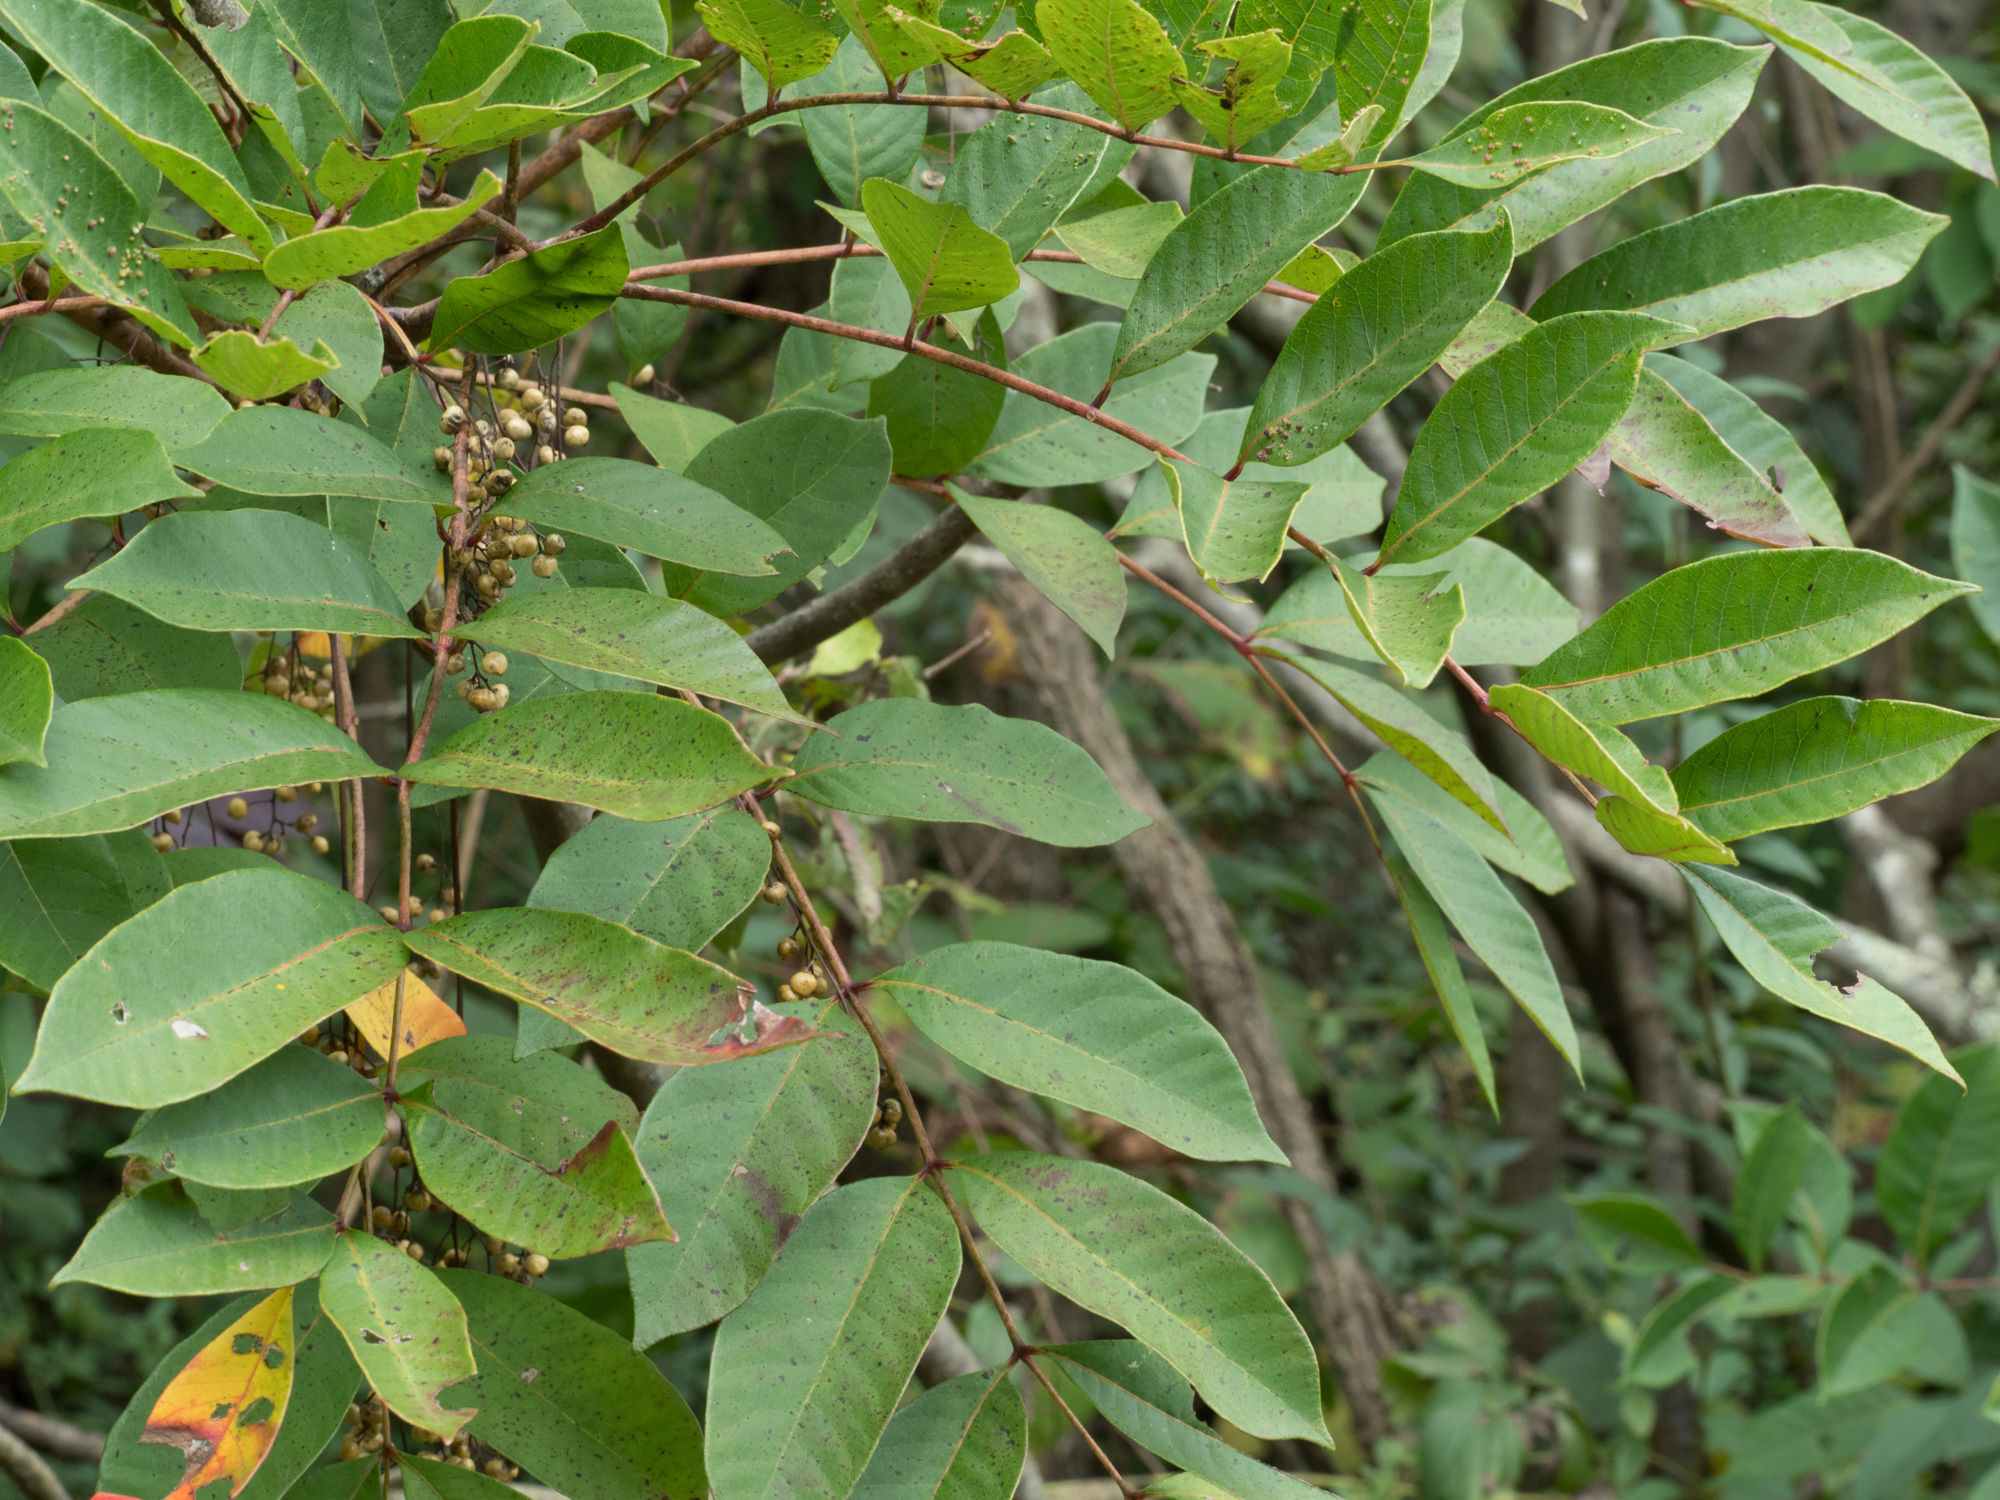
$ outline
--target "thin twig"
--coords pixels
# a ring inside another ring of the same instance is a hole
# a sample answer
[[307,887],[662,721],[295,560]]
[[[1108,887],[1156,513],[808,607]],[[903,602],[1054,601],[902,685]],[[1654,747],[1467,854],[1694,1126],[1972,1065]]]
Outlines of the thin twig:
[[95,590],[73,590],[48,611],[24,629],[21,634],[32,634],[58,622],[93,594]]

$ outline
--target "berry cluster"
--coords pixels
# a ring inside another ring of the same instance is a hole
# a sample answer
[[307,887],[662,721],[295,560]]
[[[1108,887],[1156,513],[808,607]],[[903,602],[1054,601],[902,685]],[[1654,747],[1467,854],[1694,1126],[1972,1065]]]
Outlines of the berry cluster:
[[[302,786],[282,785],[272,790],[269,803],[259,799],[260,804],[268,807],[271,815],[266,830],[248,829],[241,835],[241,846],[249,851],[277,856],[282,853],[284,836],[288,833],[309,837],[313,852],[323,856],[329,854],[330,844],[326,836],[314,834],[318,821],[317,813],[304,811],[288,822],[277,813],[280,806],[296,801],[302,793],[320,794],[324,789],[324,782],[313,782]],[[153,821],[151,841],[157,850],[165,854],[183,845],[174,830],[184,827],[185,817],[182,809],[171,809]],[[251,802],[239,794],[225,803],[225,811],[230,818],[240,821],[249,817]]]

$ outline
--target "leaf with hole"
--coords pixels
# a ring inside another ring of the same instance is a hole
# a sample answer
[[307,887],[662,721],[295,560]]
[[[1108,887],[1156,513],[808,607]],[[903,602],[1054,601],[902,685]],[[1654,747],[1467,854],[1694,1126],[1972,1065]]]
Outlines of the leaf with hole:
[[441,1399],[462,1400],[460,1393],[445,1397],[445,1390],[476,1373],[464,1310],[433,1272],[411,1260],[402,1250],[361,1230],[349,1229],[336,1236],[320,1282],[322,1306],[383,1403],[406,1421],[450,1439],[476,1414],[476,1408],[442,1406]]

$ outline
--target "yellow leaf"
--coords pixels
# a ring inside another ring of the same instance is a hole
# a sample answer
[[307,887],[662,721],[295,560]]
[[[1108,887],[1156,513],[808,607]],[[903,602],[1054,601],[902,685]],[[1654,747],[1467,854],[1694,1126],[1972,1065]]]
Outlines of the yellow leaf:
[[293,1382],[293,1288],[285,1287],[271,1294],[204,1347],[164,1389],[148,1418],[140,1441],[177,1446],[186,1456],[185,1474],[166,1500],[190,1500],[202,1487],[225,1477],[231,1481],[230,1496],[240,1494],[273,1446],[283,1420]]
[[[403,1038],[397,1054],[403,1057],[435,1040],[467,1034],[464,1022],[442,998],[416,975],[407,973],[404,983]],[[392,980],[347,1006],[345,1011],[376,1055],[386,1058],[390,1050],[391,1029],[394,1021],[397,980]]]

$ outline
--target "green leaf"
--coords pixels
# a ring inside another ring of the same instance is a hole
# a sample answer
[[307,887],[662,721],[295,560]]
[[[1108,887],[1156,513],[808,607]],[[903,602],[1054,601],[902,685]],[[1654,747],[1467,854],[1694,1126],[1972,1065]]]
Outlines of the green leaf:
[[884,179],[869,179],[862,187],[861,200],[881,246],[905,286],[917,318],[988,305],[1011,293],[1020,284],[1007,243],[982,228],[957,204],[935,203]]
[[1730,841],[1766,830],[1828,820],[1936,780],[1976,743],[2000,728],[2000,722],[1921,703],[1822,697],[1799,701],[1730,728],[1689,755],[1672,773],[1684,816],[1713,837]]
[[1883,1217],[1921,1266],[1953,1235],[1969,1213],[1981,1203],[2000,1168],[2000,1061],[1991,1045],[1957,1051],[1951,1060],[1963,1081],[1963,1087],[1943,1075],[1927,1076],[1902,1103],[1881,1152],[1876,1171],[1876,1187]]
[[1696,35],[1647,40],[1529,79],[1467,115],[1442,137],[1448,143],[1480,129],[1492,114],[1517,106],[1576,101],[1623,109],[1650,125],[1677,130],[1615,157],[1567,162],[1498,189],[1457,184],[1427,173],[1412,173],[1391,207],[1377,245],[1388,246],[1415,232],[1486,227],[1503,211],[1512,220],[1516,253],[1526,250],[1647,181],[1681,170],[1704,157],[1747,106],[1768,52]]
[[384,1112],[379,1089],[348,1068],[305,1046],[281,1046],[273,1055],[212,1093],[150,1113],[129,1140],[106,1154],[148,1158],[182,1179],[230,1189],[307,1186],[360,1160],[382,1139]]
[[1127,130],[1141,130],[1174,107],[1177,99],[1170,80],[1186,78],[1186,65],[1156,18],[1134,0],[1044,0],[1033,12],[1043,40],[1060,69]]
[[937,0],[910,0],[907,11],[889,4],[887,0],[832,0],[836,12],[886,76],[899,79],[940,59],[927,27],[933,28],[939,11]]
[[475,1469],[464,1469],[450,1463],[399,1452],[396,1461],[398,1472],[409,1500],[505,1500],[513,1492],[509,1486]]
[[1731,1219],[1737,1242],[1753,1272],[1762,1270],[1773,1238],[1790,1212],[1792,1201],[1803,1179],[1811,1143],[1805,1122],[1793,1104],[1778,1113],[1763,1129],[1737,1176],[1731,1204]]
[[495,647],[696,693],[801,723],[769,672],[735,632],[709,614],[684,601],[624,589],[580,588],[511,597],[458,630],[458,635]]
[[447,1408],[440,1403],[445,1388],[468,1379],[476,1372],[463,1309],[434,1273],[414,1262],[399,1249],[363,1230],[350,1229],[336,1236],[320,1282],[322,1305],[380,1399],[404,1420],[448,1438],[456,1435],[475,1414],[475,1408]]
[[[660,400],[613,381],[608,389],[619,404],[619,413],[633,434],[661,468],[676,474],[683,474],[687,465],[709,442],[736,424],[723,415],[699,407]],[[878,262],[851,260],[838,263],[835,275],[851,265],[882,265]]]
[[1765,319],[1807,317],[1859,294],[1899,282],[1947,220],[1882,194],[1847,188],[1813,186],[1746,196],[1634,236],[1584,262],[1545,291],[1529,311],[1538,321],[1602,307],[1649,314],[1685,325],[1693,332],[1660,329],[1653,347],[1665,347]]
[[1119,333],[1110,373],[1120,379],[1153,368],[1196,346],[1237,312],[1304,249],[1340,222],[1359,198],[1366,174],[1333,175],[1262,165],[1208,197],[1170,233],[1150,261]]
[[535,468],[507,493],[508,510],[533,522],[540,528],[590,537],[676,563],[738,575],[766,576],[773,572],[769,558],[785,550],[787,540],[758,518],[692,479],[624,459],[584,457]]
[[[1922,1310],[1925,1299],[1902,1282],[1887,1266],[1872,1263],[1837,1292],[1820,1317],[1816,1350],[1822,1402],[1840,1394],[1863,1390],[1894,1375],[1923,1357],[1928,1326]],[[1948,1314],[1944,1322],[1955,1328]]]
[[418,209],[413,196],[395,212],[365,224],[350,223],[295,235],[265,255],[263,270],[272,283],[282,288],[303,289],[322,281],[348,276],[447,234],[500,194],[502,182],[484,169],[459,202],[445,207]]
[[1344,10],[1332,10],[1311,0],[1259,0],[1243,8],[1236,21],[1237,31],[1253,31],[1276,26],[1294,48],[1293,68],[1280,96],[1295,110],[1307,103],[1321,74],[1337,62],[1338,118],[1351,122],[1370,107],[1383,111],[1364,139],[1370,155],[1390,138],[1401,119],[1404,102],[1429,50],[1432,5],[1401,0],[1359,0]]
[[0,549],[10,548],[44,527],[83,517],[114,517],[151,503],[196,497],[201,492],[178,479],[158,436],[148,430],[84,428],[38,446],[0,466]]
[[[0,176],[0,195],[45,244],[52,264],[82,291],[108,299],[168,342],[188,347],[202,337],[183,301],[177,283],[138,234],[146,213],[122,178],[84,138],[47,112],[13,101],[0,101],[10,170]],[[164,60],[130,31],[107,18],[105,22],[165,68]],[[23,6],[12,2],[0,11],[14,19]],[[79,6],[76,11],[103,16],[95,7]],[[170,113],[173,100],[161,99],[162,113]],[[203,109],[203,122],[214,129],[214,121]],[[186,88],[166,67],[173,84]]]
[[1371,254],[1342,277],[1338,295],[1321,297],[1295,326],[1258,393],[1237,456],[1282,465],[1303,463],[1346,440],[1361,424],[1444,354],[1468,323],[1491,300],[1506,277],[1513,256],[1510,227],[1503,213],[1489,231],[1413,236]]
[[[874,177],[899,184],[907,179],[923,147],[926,115],[907,106],[880,104],[816,107],[798,114],[816,164],[841,203],[851,208],[861,205],[863,184]],[[852,92],[881,93],[888,85],[857,37],[844,38],[827,68],[794,86],[793,98]]]
[[267,405],[243,408],[229,414],[198,444],[172,450],[174,463],[229,488],[254,495],[295,496],[332,494],[430,505],[438,498],[433,483],[364,429],[294,408]]
[[528,898],[529,907],[581,912],[623,924],[670,947],[698,952],[753,901],[767,878],[771,855],[770,840],[756,820],[736,807],[725,806],[660,823],[636,823],[605,815],[596,818],[552,853]]
[[882,420],[859,421],[831,412],[801,408],[767,413],[718,435],[689,463],[687,478],[709,488],[776,533],[791,554],[776,559],[776,573],[750,581],[669,568],[665,578],[666,591],[724,617],[746,611],[777,596],[832,554],[879,501],[891,471],[891,446]]
[[763,75],[767,88],[773,91],[821,72],[832,59],[840,39],[819,22],[780,0],[698,0],[697,9],[712,36],[737,52]]
[[1675,569],[1625,599],[1522,678],[1524,684],[1547,691],[1578,718],[1609,724],[1628,723],[1736,698],[1758,696],[1792,679],[1844,660],[1891,636],[1973,586],[1927,575],[1883,554],[1841,549],[1727,552]]
[[[964,208],[976,224],[1003,239],[1015,261],[1039,244],[1104,168],[1123,169],[1134,148],[1102,132],[1052,117],[998,115],[959,141],[941,197]],[[1039,93],[1036,103],[1096,115],[1089,98],[1073,84],[1065,83]],[[1085,253],[1064,237],[1070,249]]]
[[1028,1450],[1027,1413],[1006,1366],[941,1382],[895,1413],[851,1493],[853,1500],[931,1500],[937,1496],[956,1500],[1011,1500]]
[[1089,754],[1040,723],[1002,717],[980,705],[946,706],[922,700],[890,698],[870,702],[836,716],[824,731],[810,736],[795,757],[786,792],[851,812],[943,822],[975,822],[1062,847],[1089,847],[1114,842],[1150,822],[1127,805]]
[[1303,481],[1237,479],[1232,481],[1193,463],[1162,457],[1158,461],[1179,516],[1188,553],[1205,578],[1216,584],[1268,577],[1284,553],[1287,527],[1310,486]]
[[213,336],[192,355],[194,363],[221,388],[251,401],[265,401],[332,372],[341,364],[338,356],[322,341],[315,341],[309,350],[301,349],[288,334],[268,343],[246,330],[227,330]]
[[1378,657],[1395,671],[1403,684],[1420,689],[1428,687],[1453,645],[1454,636],[1466,613],[1464,590],[1442,573],[1371,576],[1333,555],[1327,563],[1348,608],[1351,621]]
[[1679,814],[1669,814],[1619,795],[1611,795],[1598,800],[1594,810],[1597,822],[1627,851],[1672,861],[1732,865],[1738,862],[1733,852]]
[[1785,425],[1769,415],[1747,394],[1692,362],[1662,354],[1649,354],[1645,362],[1646,373],[1660,376],[1701,414],[1735,453],[1778,486],[1787,505],[1813,539],[1825,545],[1851,546],[1841,509],[1815,464],[1805,455]]
[[772,778],[773,772],[746,749],[728,722],[717,715],[675,699],[628,692],[591,691],[526,701],[479,720],[432,748],[425,758],[402,771],[412,781],[454,787],[488,787],[556,800],[573,801],[640,821],[657,821],[714,806]]
[[[47,1090],[138,1108],[166,1105],[209,1092],[266,1057],[299,1032],[391,979],[404,960],[399,936],[365,905],[330,885],[272,865],[181,886],[106,935],[64,977],[51,994],[34,1055],[16,1091]],[[217,934],[215,942],[176,943],[176,935],[196,931]]]
[[41,990],[50,990],[78,958],[106,933],[172,888],[164,865],[142,830],[109,836],[62,839],[21,839],[0,845],[0,962]]
[[1326,689],[1375,734],[1452,797],[1503,835],[1508,826],[1500,813],[1491,776],[1462,739],[1397,690],[1377,680],[1345,668],[1270,651],[1271,656],[1289,663]]
[[525,55],[539,28],[514,15],[491,12],[455,23],[440,40],[405,99],[400,117],[388,127],[382,145],[398,152],[412,145],[434,149],[493,95]]
[[1188,1384],[1171,1365],[1136,1340],[1105,1340],[1063,1345],[1041,1351],[1037,1360],[1072,1380],[1111,1423],[1146,1450],[1175,1466],[1211,1477],[1245,1500],[1309,1500],[1321,1491],[1257,1461],[1220,1440],[1196,1416]]
[[1773,547],[1804,547],[1810,544],[1807,530],[1769,478],[1732,449],[1710,421],[1651,367],[1642,368],[1633,402],[1607,440],[1607,457],[1645,487],[1664,494],[1702,515],[1713,529]]
[[45,747],[53,764],[45,770],[18,763],[0,769],[0,835],[53,837],[118,831],[210,796],[288,784],[382,774],[354,742],[304,709],[260,695],[202,690],[168,690],[103,697],[66,705],[53,714]]
[[573,1500],[689,1500],[706,1492],[699,1427],[683,1399],[648,1358],[633,1351],[624,1339],[564,1303],[494,1275],[448,1270],[439,1277],[465,1308],[478,1367],[477,1377],[457,1388],[456,1398],[478,1407],[469,1431]]
[[439,1108],[515,1154],[553,1170],[574,1156],[609,1122],[631,1133],[639,1122],[633,1103],[594,1073],[558,1053],[544,1052],[517,1060],[508,1037],[466,1034],[442,1038],[406,1055],[399,1073],[399,1086],[407,1093],[427,1085]]
[[279,1213],[223,1232],[204,1219],[181,1183],[172,1180],[153,1184],[133,1196],[117,1201],[90,1231],[72,1259],[53,1276],[51,1285],[80,1281],[143,1297],[175,1297],[225,1294],[293,1284],[316,1274],[327,1257],[332,1216],[303,1194],[294,1190]]
[[1791,895],[1714,867],[1688,865],[1681,870],[1700,907],[1734,957],[1760,986],[1788,1003],[1893,1045],[1957,1081],[1958,1075],[1921,1019],[1901,1000],[1866,975],[1858,976],[1854,985],[1842,987],[1815,978],[1810,960],[1840,939],[1839,927]]
[[1685,1337],[1689,1327],[1741,1284],[1726,1275],[1702,1276],[1677,1289],[1647,1313],[1624,1356],[1622,1381],[1645,1389],[1669,1385],[1684,1378],[1690,1353]]
[[1055,232],[1063,245],[1097,270],[1122,279],[1138,280],[1168,234],[1185,216],[1176,201],[1148,202],[1091,216],[1078,222],[1058,225]]
[[1980,478],[1962,464],[1954,466],[1954,493],[1950,529],[1952,561],[1955,571],[1980,590],[1966,600],[1988,638],[2000,639],[2000,488]]
[[562,241],[505,264],[484,275],[458,278],[447,286],[439,305],[430,340],[430,348],[461,347],[474,353],[507,354],[527,351],[567,336],[611,307],[623,286],[629,269],[622,232],[615,224],[588,235]]
[[751,1297],[725,1319],[717,1332],[710,1377],[711,1415],[706,1457],[716,1491],[721,1493],[846,1495],[865,1467],[932,1332],[944,1312],[962,1260],[950,1215],[922,1178],[890,1176],[836,1188],[811,1207]]
[[34,648],[49,663],[56,694],[68,704],[92,697],[140,692],[155,688],[192,687],[235,691],[241,687],[242,670],[233,641],[229,636],[179,630],[119,600],[101,595],[90,598],[51,627],[36,632]]
[[[1542,575],[1510,549],[1481,537],[1473,537],[1424,564],[1387,564],[1371,580],[1377,585],[1390,578],[1438,574],[1463,591],[1467,613],[1452,639],[1452,655],[1462,666],[1502,662],[1521,666],[1536,664],[1578,631],[1578,612]],[[1343,591],[1330,570],[1313,568],[1292,585],[1266,613],[1256,635],[1294,640],[1320,651],[1370,663],[1379,658],[1354,621]]]
[[1572,100],[1504,104],[1488,112],[1474,126],[1407,160],[1412,168],[1470,187],[1486,189],[1508,185],[1562,163],[1579,160],[1607,160],[1654,143],[1679,131],[1646,123],[1614,107]]
[[1655,1200],[1640,1195],[1611,1193],[1566,1200],[1579,1217],[1595,1221],[1645,1247],[1688,1265],[1700,1265],[1706,1258],[1679,1222]]
[[1426,890],[1488,970],[1513,996],[1561,1054],[1580,1073],[1580,1055],[1574,1028],[1544,945],[1532,919],[1470,844],[1449,826],[1404,797],[1372,793],[1370,799]]
[[[887,257],[851,257],[835,262],[826,313],[832,320],[900,337],[911,327],[909,296]],[[907,356],[893,350],[850,339],[833,340],[833,389],[840,389],[859,381],[873,380],[895,369]]]
[[1223,1161],[1286,1162],[1259,1119],[1240,1069],[1219,1034],[1194,1009],[1126,966],[998,943],[974,942],[941,947],[876,978],[871,984],[886,989],[919,1029],[939,1046],[991,1077],[1118,1120],[1191,1157]]
[[[1010,389],[998,421],[981,455],[965,466],[965,472],[1025,487],[1101,482],[1153,464],[1151,451],[1038,399]],[[1175,362],[1114,383],[1101,411],[1164,442],[1178,444],[1197,428],[1215,357],[1191,354]],[[1090,402],[1110,379],[1112,349],[1119,336],[1118,324],[1094,321],[1030,350],[1012,363],[1013,373],[1081,401]]]
[[1438,403],[1415,440],[1378,562],[1419,562],[1448,550],[1568,473],[1605,439],[1631,404],[1644,349],[1662,333],[1660,321],[1638,313],[1597,313],[1543,323],[1466,371]]
[[49,664],[23,641],[11,636],[0,638],[0,764],[25,762],[39,767],[47,767],[44,748],[53,710],[53,689]]
[[167,376],[133,365],[58,368],[19,376],[0,386],[0,433],[52,438],[85,428],[148,429],[172,452],[199,444],[231,410],[225,396],[204,382]]
[[435,1106],[428,1090],[419,1089],[402,1096],[409,1121],[409,1145],[426,1186],[453,1211],[489,1233],[556,1258],[567,1259],[675,1236],[626,1136],[616,1121],[609,1121],[558,1168],[547,1167]]
[[1065,613],[1111,657],[1127,603],[1127,591],[1115,548],[1084,520],[1056,507],[974,496],[951,485],[952,497],[987,537],[1030,582]]
[[1447,1020],[1472,1065],[1490,1107],[1498,1117],[1499,1108],[1491,1060],[1474,1003],[1467,988],[1444,915],[1407,862],[1397,854],[1385,856],[1416,947]]
[[1490,863],[1548,894],[1555,894],[1574,883],[1559,839],[1543,815],[1502,780],[1492,783],[1510,833],[1503,834],[1394,751],[1380,751],[1356,769],[1357,779],[1412,801],[1458,833]]
[[[844,1033],[823,1031],[809,1043],[718,1067],[682,1069],[669,1078],[649,1106],[635,1136],[641,1163],[660,1191],[662,1206],[681,1231],[679,1243],[637,1246],[626,1254],[635,1314],[634,1346],[641,1348],[723,1317],[750,1296],[804,1215],[858,1149],[873,1117],[879,1069],[873,1047],[856,1027]],[[778,1007],[784,1015],[806,1025],[820,1019],[825,1004],[799,1003]]]
[[978,1223],[1009,1257],[1056,1292],[1101,1316],[1120,1322],[1188,1378],[1217,1412],[1248,1433],[1328,1443],[1321,1412],[1319,1372],[1307,1337],[1261,1269],[1205,1219],[1144,1181],[1100,1163],[1007,1152],[967,1157],[956,1163],[951,1182],[964,1191]]
[[[191,199],[263,256],[273,248],[271,233],[250,203],[251,189],[219,124],[192,86],[148,39],[103,8],[89,5],[42,5],[30,0],[0,0],[0,11],[20,38],[116,123],[138,150]],[[136,249],[138,215],[109,224]],[[16,107],[9,145],[18,147],[24,122],[40,112]],[[46,165],[52,191],[77,165],[56,166],[52,159]]]
[[1665,769],[1650,763],[1636,744],[1616,729],[1577,718],[1557,698],[1517,683],[1492,688],[1488,702],[1494,712],[1504,714],[1527,742],[1551,760],[1625,798],[1670,816],[1680,810],[1675,784]]
[[[951,475],[981,452],[1000,415],[1008,389],[997,382],[912,353],[870,384],[867,415],[885,420],[896,472],[918,475]],[[981,328],[976,356],[991,367],[1005,369],[1005,350],[997,320],[987,308],[979,313]]]
[[[622,1055],[683,1066],[731,1060],[799,1042],[809,1033],[803,1025],[755,1003],[751,987],[720,967],[603,919],[578,913],[517,908],[464,914],[405,935],[412,950],[484,986],[555,1016]],[[747,1040],[735,1034],[711,1043],[711,1036],[744,1022],[747,1007],[754,1034]]]
[[165,516],[146,525],[123,549],[69,583],[68,587],[98,590],[122,598],[175,625],[197,630],[317,630],[416,639],[424,636],[405,616],[395,590],[362,558],[326,528],[280,511],[248,509],[234,512],[192,512]]
[[1255,137],[1293,112],[1277,93],[1292,62],[1292,48],[1276,29],[1206,41],[1198,46],[1200,53],[1230,61],[1232,65],[1214,90],[1175,77],[1168,82],[1175,99],[1229,152],[1241,151]]

